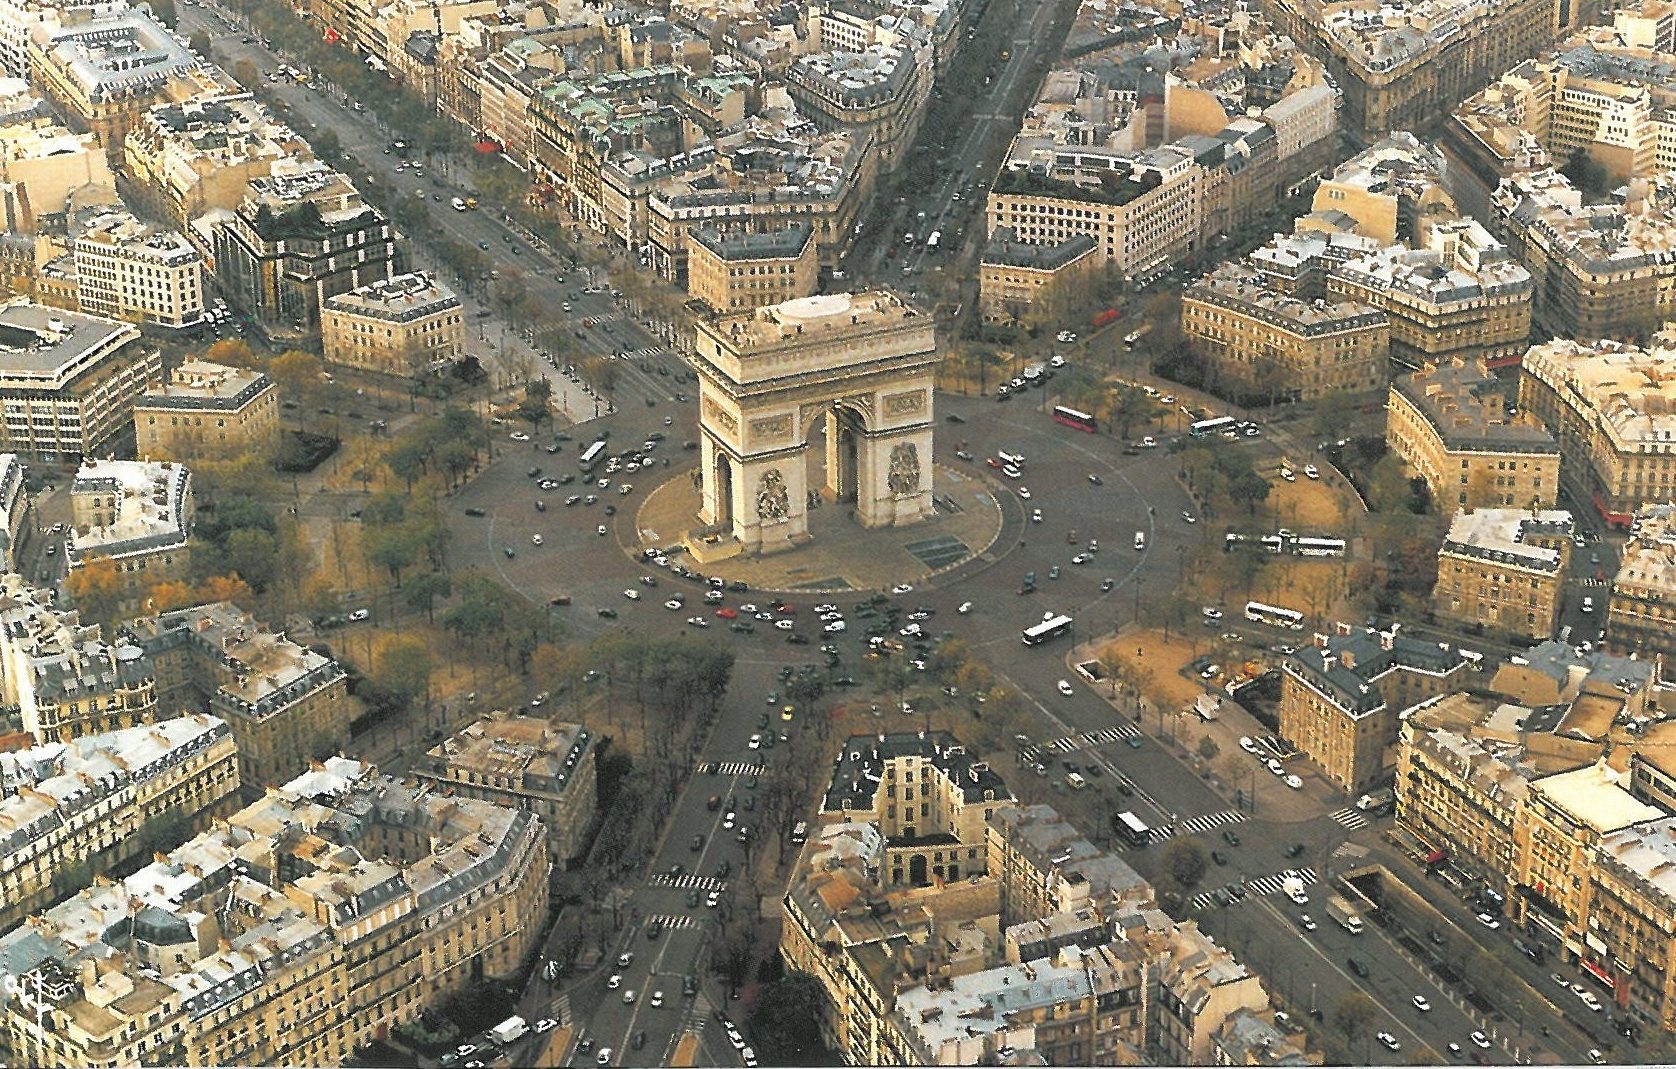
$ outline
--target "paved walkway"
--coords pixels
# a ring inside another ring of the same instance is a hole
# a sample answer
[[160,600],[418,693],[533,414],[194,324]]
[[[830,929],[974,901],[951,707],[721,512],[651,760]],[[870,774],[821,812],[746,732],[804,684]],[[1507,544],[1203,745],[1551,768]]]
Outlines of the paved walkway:
[[[746,556],[702,566],[706,574],[748,582],[754,590],[882,590],[900,582],[921,583],[934,574],[957,566],[988,550],[1002,528],[1002,507],[991,486],[980,475],[939,466],[934,468],[933,495],[938,502],[952,502],[955,512],[940,503],[932,520],[902,528],[866,529],[854,520],[849,505],[826,503],[808,513],[812,541],[796,550],[759,557]],[[637,540],[631,550],[677,544],[688,530],[698,526],[699,493],[694,481],[697,467],[678,473],[648,495],[635,518]]]

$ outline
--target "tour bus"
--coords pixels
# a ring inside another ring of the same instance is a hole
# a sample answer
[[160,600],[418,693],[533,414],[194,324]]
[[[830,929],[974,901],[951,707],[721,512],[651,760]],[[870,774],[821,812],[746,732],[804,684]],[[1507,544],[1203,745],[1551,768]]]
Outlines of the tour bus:
[[1038,645],[1068,632],[1074,623],[1072,618],[1058,613],[1022,631],[1022,642],[1027,645]]
[[1311,557],[1343,557],[1346,551],[1346,543],[1344,539],[1309,537],[1297,537],[1292,542],[1293,552],[1300,556]]
[[582,472],[589,472],[602,459],[606,449],[606,443],[602,441],[596,441],[585,450],[581,455],[578,462]]
[[1097,433],[1097,419],[1092,415],[1061,405],[1056,405],[1053,410],[1053,419],[1057,422],[1090,433]]
[[1225,431],[1234,429],[1238,422],[1228,415],[1201,420],[1190,425],[1190,433],[1193,437],[1200,438],[1219,434]]
[[1138,847],[1147,845],[1150,841],[1150,829],[1146,824],[1137,818],[1133,812],[1127,811],[1122,811],[1115,816],[1116,829],[1130,844]]
[[1245,616],[1249,621],[1296,630],[1302,630],[1304,617],[1300,612],[1251,600],[1245,607]]

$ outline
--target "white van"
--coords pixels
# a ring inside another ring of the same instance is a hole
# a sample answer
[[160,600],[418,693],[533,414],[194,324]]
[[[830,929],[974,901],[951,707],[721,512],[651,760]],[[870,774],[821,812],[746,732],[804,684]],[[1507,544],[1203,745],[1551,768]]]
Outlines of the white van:
[[1021,469],[1025,466],[1026,458],[1021,454],[1010,453],[1004,450],[998,450],[996,456],[1004,463]]
[[450,205],[458,212],[464,212],[468,210],[465,201],[459,197],[453,197]]
[[1067,783],[1072,789],[1079,790],[1084,789],[1087,784],[1086,780],[1077,772],[1071,772],[1066,774],[1065,778]]
[[1143,551],[1146,546],[1146,538],[1145,533],[1141,531],[1136,531],[1133,544],[1136,551]]

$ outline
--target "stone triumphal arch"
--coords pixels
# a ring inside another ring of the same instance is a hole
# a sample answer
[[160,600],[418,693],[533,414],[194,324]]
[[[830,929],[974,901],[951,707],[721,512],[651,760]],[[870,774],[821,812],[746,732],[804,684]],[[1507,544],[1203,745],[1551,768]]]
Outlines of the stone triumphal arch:
[[694,534],[710,548],[766,554],[794,547],[809,538],[807,510],[810,491],[806,453],[814,433],[825,428],[825,484],[817,490],[826,501],[852,503],[856,521],[869,528],[917,523],[932,514],[933,385],[937,359],[934,321],[886,291],[806,297],[698,323],[694,364],[700,380],[702,529]]

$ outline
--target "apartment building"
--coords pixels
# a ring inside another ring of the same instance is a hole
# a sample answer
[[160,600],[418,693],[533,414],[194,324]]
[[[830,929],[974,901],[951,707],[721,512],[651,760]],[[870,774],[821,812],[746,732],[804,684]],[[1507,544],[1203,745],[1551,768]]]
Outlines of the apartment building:
[[123,7],[101,14],[32,26],[26,47],[29,78],[81,129],[96,135],[113,167],[122,161],[124,138],[146,109],[156,103],[230,91],[236,87],[224,73],[184,45],[145,8]]
[[1503,0],[1471,4],[1458,0],[1410,0],[1376,9],[1321,0],[1265,0],[1261,8],[1276,27],[1326,64],[1343,89],[1343,123],[1357,136],[1371,141],[1393,130],[1425,130],[1440,120],[1454,105],[1517,63],[1547,48],[1558,32],[1583,22],[1582,5],[1561,6],[1530,0]]
[[0,938],[6,995],[0,999],[0,1026],[13,1059],[45,1069],[107,1069],[136,1064],[343,1064],[359,1049],[483,976],[511,980],[537,945],[545,908],[549,865],[539,819],[471,799],[447,798],[379,774],[366,764],[337,757],[302,774],[122,881],[104,881]]
[[1445,188],[1446,161],[1440,150],[1400,127],[1338,166],[1316,186],[1309,215],[1295,223],[1295,230],[1348,231],[1376,241],[1379,247],[1413,244],[1421,232],[1421,222],[1435,213],[1458,215]]
[[1339,624],[1332,636],[1316,634],[1314,643],[1283,661],[1282,695],[1279,712],[1279,730],[1342,791],[1352,794],[1365,792],[1393,778],[1399,712],[1425,698],[1463,688],[1473,668],[1459,650],[1404,635],[1395,623],[1385,632]]
[[443,371],[465,354],[466,335],[463,305],[458,296],[427,273],[410,273],[376,281],[325,299],[321,307],[321,335],[325,358],[330,363],[385,375],[412,378]]
[[813,227],[806,221],[797,221],[782,229],[766,232],[736,232],[708,226],[688,230],[687,273],[687,294],[719,313],[764,307],[816,293],[819,282],[819,265]]
[[1604,987],[1615,1012],[1639,1027],[1651,1026],[1669,1032],[1676,1024],[1676,965],[1671,952],[1676,945],[1676,888],[1672,879],[1672,866],[1676,859],[1676,818],[1665,815],[1603,833],[1593,853],[1590,884],[1588,928],[1582,932],[1583,950],[1579,965]]
[[163,380],[151,383],[133,405],[138,457],[179,462],[226,458],[244,453],[270,456],[279,444],[280,431],[278,386],[265,373],[188,358]]
[[1051,915],[1074,915],[1089,909],[1108,917],[1124,906],[1147,907],[1155,904],[1153,889],[1121,856],[1099,849],[1049,804],[1004,806],[988,819],[986,833],[986,872],[999,881],[1001,923],[1006,928]]
[[888,885],[925,886],[934,880],[950,882],[985,871],[985,822],[1013,798],[1001,777],[984,762],[978,761],[947,731],[854,736],[843,746],[820,811],[822,819],[875,825],[884,839],[884,868],[880,875]]
[[164,331],[175,331],[199,325],[204,317],[203,260],[197,251],[181,234],[145,224],[126,211],[110,211],[93,218],[72,241],[79,310]]
[[31,33],[36,27],[43,26],[55,28],[79,15],[101,17],[125,11],[129,6],[125,0],[97,0],[93,3],[83,4],[74,0],[5,0],[0,6],[0,73],[18,79],[25,79],[30,75],[28,48]]
[[1557,631],[1574,528],[1571,513],[1559,510],[1482,509],[1456,512],[1438,554],[1438,576],[1431,598],[1432,610],[1438,617],[1495,633],[1534,639],[1544,639]]
[[1430,219],[1420,225],[1415,247],[1391,246],[1335,266],[1327,276],[1327,297],[1378,307],[1389,319],[1393,362],[1410,367],[1451,358],[1484,359],[1495,365],[1515,363],[1529,344],[1532,289],[1531,274],[1475,219]]
[[1556,437],[1562,458],[1561,477],[1576,500],[1590,502],[1610,526],[1627,527],[1641,504],[1676,498],[1676,456],[1669,444],[1676,440],[1676,377],[1669,375],[1670,350],[1644,350],[1613,341],[1584,342],[1557,340],[1532,347],[1523,360],[1519,392],[1520,405],[1548,426]]
[[73,463],[107,449],[132,426],[132,404],[147,382],[159,373],[162,361],[157,350],[142,341],[136,327],[109,319],[43,306],[19,297],[0,306],[0,398],[9,448],[27,458],[49,463]]
[[1655,655],[1676,656],[1676,504],[1644,504],[1634,514],[1629,542],[1621,549],[1618,568],[1612,579],[1607,611],[1606,640],[1612,648],[1650,658]]
[[1210,1065],[1217,1033],[1234,1013],[1267,1011],[1270,1007],[1269,997],[1257,975],[1192,922],[1175,925],[1159,973],[1158,1012],[1155,1044],[1157,1065]]
[[1080,284],[1099,265],[1095,239],[1087,234],[1078,234],[1064,240],[1041,244],[1022,243],[1010,227],[1001,227],[994,231],[983,251],[979,265],[979,311],[985,319],[994,322],[1021,322],[1038,312],[1037,305]]
[[205,708],[230,725],[239,749],[240,780],[246,799],[258,796],[266,787],[287,781],[314,760],[340,751],[347,742],[349,722],[354,719],[346,689],[346,673],[337,662],[262,626],[248,613],[227,601],[175,610],[129,622],[121,635],[138,656],[142,651],[157,679],[155,702],[168,712]]
[[881,170],[888,172],[898,166],[916,137],[930,94],[933,80],[932,57],[928,45],[907,36],[895,44],[875,43],[854,51],[839,48],[798,56],[787,73],[787,90],[799,109],[824,129],[844,130],[871,143]]
[[267,174],[249,179],[244,200],[237,209],[220,217],[212,230],[217,282],[232,303],[253,315],[259,328],[272,337],[307,337],[321,329],[321,309],[328,298],[401,273],[396,231],[377,209],[366,203],[347,178],[320,161],[278,161]]
[[99,625],[82,625],[76,611],[55,606],[55,592],[28,586],[20,575],[0,575],[0,698],[15,711],[20,728],[39,742],[68,742],[86,736],[147,724],[158,718],[159,709],[153,672],[142,651],[119,640],[115,645],[102,641]]
[[410,774],[439,790],[527,811],[540,818],[548,836],[548,855],[557,863],[580,855],[597,808],[594,736],[579,724],[497,713],[476,722],[434,746],[415,762]]
[[17,571],[19,562],[17,555],[22,534],[33,513],[33,506],[25,482],[25,466],[16,453],[0,453],[0,573]]
[[1486,197],[1504,179],[1525,171],[1566,164],[1581,153],[1602,168],[1612,185],[1676,168],[1676,59],[1669,48],[1656,47],[1657,33],[1639,36],[1635,28],[1649,20],[1633,8],[1613,12],[1610,26],[1590,27],[1564,40],[1551,52],[1515,65],[1491,84],[1456,107],[1443,131],[1442,145],[1472,185],[1475,201]]
[[1386,381],[1391,339],[1390,319],[1375,307],[1349,300],[1303,300],[1266,287],[1258,273],[1242,263],[1226,263],[1182,291],[1181,332],[1195,343],[1207,371],[1207,387],[1227,396],[1314,399],[1332,391],[1359,392],[1377,388]]
[[1201,214],[1205,172],[1193,155],[1172,145],[1137,153],[1068,156],[1073,166],[1038,169],[1019,156],[1024,144],[1015,141],[1013,153],[993,184],[985,211],[989,234],[1008,227],[1020,242],[1042,245],[1057,244],[1083,234],[1095,239],[1100,265],[1111,265],[1130,278],[1149,276],[1199,249],[1202,237]]
[[1455,360],[1429,365],[1393,381],[1387,399],[1386,443],[1412,474],[1424,479],[1433,501],[1441,507],[1480,508],[1549,508],[1556,502],[1560,476],[1560,450],[1554,438],[1532,415],[1509,416],[1505,405],[1506,384],[1489,370],[1484,361]]
[[42,102],[39,111],[0,115],[0,219],[11,234],[36,234],[45,222],[55,223],[68,215],[72,192],[96,189],[115,195],[114,180],[104,151],[91,134],[74,133],[52,119]]
[[123,589],[118,611],[127,616],[143,610],[151,588],[162,582],[187,581],[191,575],[191,537],[195,510],[190,471],[179,463],[104,460],[83,462],[71,485],[72,526],[65,547],[71,572],[99,561],[108,561],[114,568]]
[[69,884],[80,868],[90,874],[124,866],[153,845],[145,835],[162,822],[179,821],[188,836],[235,807],[238,784],[236,750],[229,726],[214,717],[199,714],[0,754],[0,782],[6,791],[0,799],[0,925],[8,929],[80,888]]
[[1627,198],[1584,204],[1582,194],[1559,172],[1546,169],[1516,174],[1502,181],[1490,197],[1491,226],[1533,275],[1533,321],[1539,335],[1563,339],[1644,338],[1676,315],[1676,173],[1631,181]]
[[252,179],[267,176],[282,160],[308,160],[312,155],[307,143],[248,93],[236,92],[157,104],[145,110],[129,130],[123,143],[123,166],[136,202],[177,230],[187,231],[194,220],[214,211],[235,212],[244,201]]

